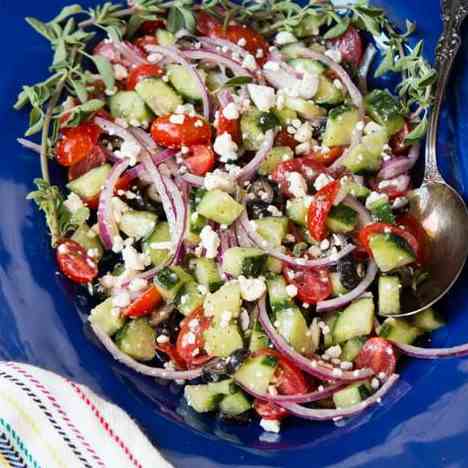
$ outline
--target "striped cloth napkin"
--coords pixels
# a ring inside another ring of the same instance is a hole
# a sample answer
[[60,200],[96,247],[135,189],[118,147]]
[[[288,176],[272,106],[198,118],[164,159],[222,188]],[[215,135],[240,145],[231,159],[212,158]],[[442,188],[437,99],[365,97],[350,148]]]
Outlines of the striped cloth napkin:
[[125,412],[100,398],[87,388],[65,379],[55,374],[28,365],[10,362],[0,363],[0,468],[129,468],[171,468],[170,464],[166,462]]

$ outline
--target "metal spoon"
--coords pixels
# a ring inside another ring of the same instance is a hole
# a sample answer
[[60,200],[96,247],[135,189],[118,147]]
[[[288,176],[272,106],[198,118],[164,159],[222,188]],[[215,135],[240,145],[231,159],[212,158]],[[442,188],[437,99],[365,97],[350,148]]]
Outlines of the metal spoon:
[[421,224],[425,230],[429,239],[428,252],[430,256],[425,269],[429,274],[429,278],[419,286],[415,295],[407,293],[403,294],[402,301],[403,316],[415,314],[432,305],[448,292],[460,275],[468,254],[468,213],[465,203],[459,194],[445,182],[437,167],[436,142],[439,116],[447,84],[454,60],[461,43],[460,32],[461,25],[468,13],[468,0],[442,0],[441,5],[442,9],[443,31],[436,50],[436,67],[438,75],[434,105],[430,119],[426,143],[424,180],[422,186],[408,195],[410,212]]

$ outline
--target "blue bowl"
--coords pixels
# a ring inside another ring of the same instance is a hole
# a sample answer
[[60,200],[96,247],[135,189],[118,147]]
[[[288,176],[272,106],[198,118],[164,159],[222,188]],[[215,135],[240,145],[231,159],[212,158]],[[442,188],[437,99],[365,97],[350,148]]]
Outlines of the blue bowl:
[[[65,0],[49,0],[44,2],[0,2],[0,32],[3,67],[0,89],[0,104],[4,116],[2,120],[3,156],[0,160],[0,288],[0,359],[23,361],[49,369],[85,384],[122,407],[137,421],[148,436],[176,466],[205,468],[225,466],[292,467],[298,464],[317,466],[363,467],[367,466],[456,467],[468,466],[466,443],[468,435],[468,402],[466,378],[468,361],[459,360],[432,362],[408,360],[403,367],[401,382],[383,405],[341,425],[311,423],[292,418],[279,436],[264,434],[256,425],[238,426],[195,414],[182,402],[180,388],[174,384],[161,385],[120,365],[98,346],[85,321],[89,305],[87,297],[57,275],[46,229],[34,206],[25,199],[40,171],[38,157],[19,147],[14,139],[22,134],[26,121],[26,113],[12,113],[11,108],[21,83],[35,82],[46,76],[50,55],[47,44],[30,29],[23,20],[24,15],[50,19],[65,4]],[[466,196],[468,192],[468,119],[463,110],[463,102],[468,102],[468,81],[466,63],[468,52],[466,47],[461,51],[451,82],[442,119],[439,152],[444,175]],[[391,17],[401,25],[406,17],[417,21],[419,35],[425,39],[425,49],[430,60],[441,27],[438,0],[378,0],[375,4],[386,7]],[[433,344],[442,346],[461,343],[467,340],[467,328],[463,326],[463,313],[468,311],[467,272],[438,307],[449,319],[449,325],[433,337]]]

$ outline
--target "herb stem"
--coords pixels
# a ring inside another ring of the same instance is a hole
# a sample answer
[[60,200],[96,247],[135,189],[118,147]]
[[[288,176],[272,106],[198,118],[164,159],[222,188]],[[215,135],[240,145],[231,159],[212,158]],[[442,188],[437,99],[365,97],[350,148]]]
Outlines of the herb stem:
[[[112,17],[117,18],[126,16],[130,16],[138,11],[138,6],[134,6],[129,8],[113,13]],[[78,23],[78,27],[81,29],[95,25],[96,25],[96,19],[94,18],[89,18],[89,19],[82,21]]]

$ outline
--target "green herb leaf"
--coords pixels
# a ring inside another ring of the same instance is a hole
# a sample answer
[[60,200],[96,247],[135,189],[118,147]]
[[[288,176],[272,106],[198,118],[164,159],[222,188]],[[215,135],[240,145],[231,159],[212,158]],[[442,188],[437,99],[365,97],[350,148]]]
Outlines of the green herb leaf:
[[79,4],[75,4],[73,5],[67,6],[63,8],[61,12],[52,20],[48,24],[55,23],[59,23],[63,21],[69,17],[82,12],[82,8]]
[[191,8],[188,8],[181,3],[183,2],[179,2],[170,8],[168,18],[168,22],[167,27],[170,32],[175,33],[182,29],[184,29],[190,32],[195,32],[195,20],[194,15]]
[[251,83],[253,81],[252,77],[246,76],[240,76],[229,79],[225,82],[222,87],[223,89],[232,88],[233,88]]
[[405,144],[413,144],[420,140],[426,133],[428,124],[427,117],[424,117],[421,121],[407,136],[405,140]]
[[349,17],[345,17],[333,27],[327,31],[323,37],[325,38],[323,39],[330,39],[338,37],[344,34],[348,28],[350,24],[350,19]]
[[386,52],[384,57],[380,64],[376,70],[374,75],[376,78],[382,76],[386,73],[393,70],[394,66],[394,53],[392,47],[389,47]]
[[93,56],[92,58],[100,75],[106,86],[106,90],[113,90],[115,85],[115,78],[113,68],[111,63],[106,57],[100,56]]

